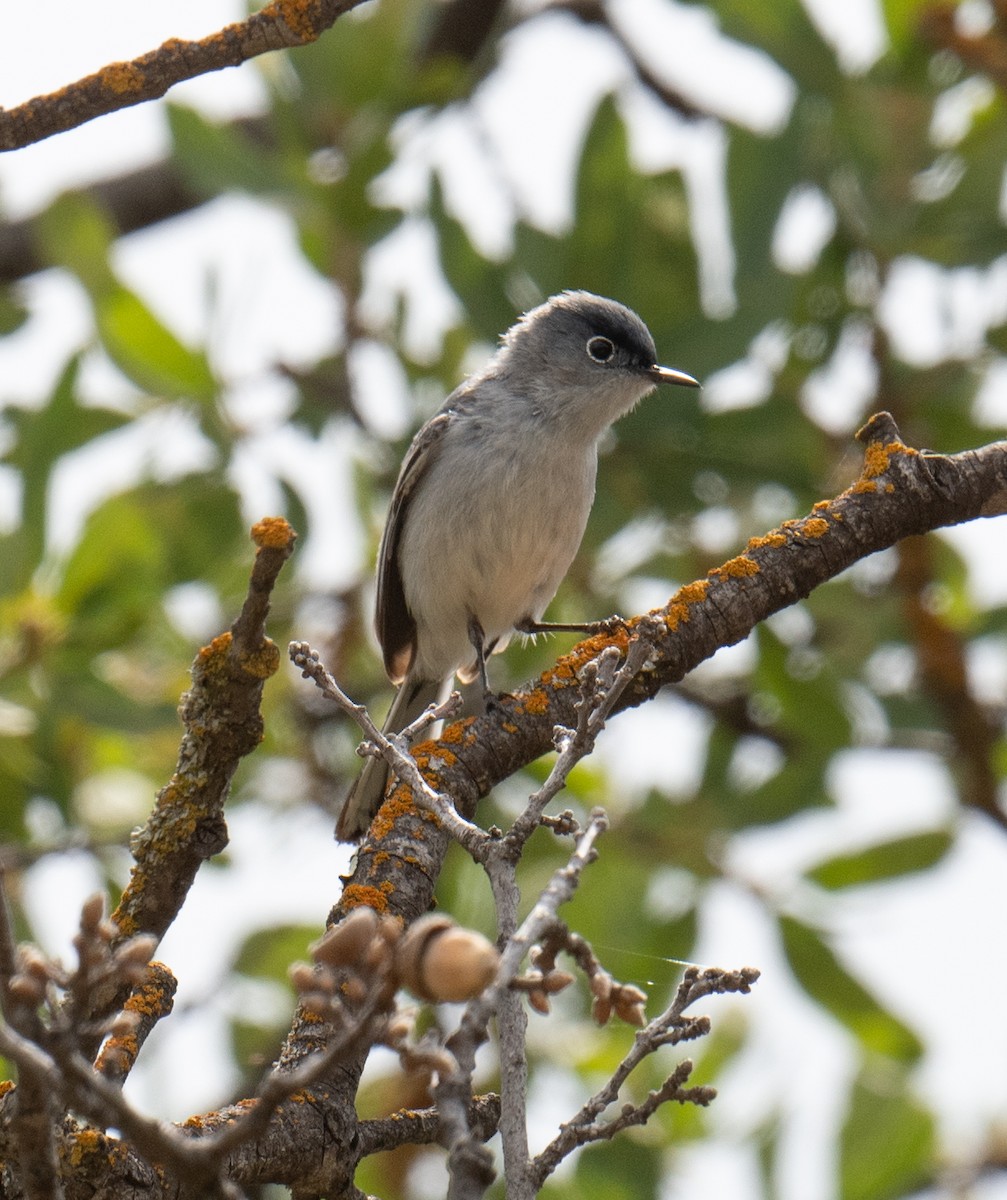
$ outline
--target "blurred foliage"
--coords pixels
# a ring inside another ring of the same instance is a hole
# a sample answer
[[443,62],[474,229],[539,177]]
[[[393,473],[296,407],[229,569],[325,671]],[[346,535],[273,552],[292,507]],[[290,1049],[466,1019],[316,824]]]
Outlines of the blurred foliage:
[[[167,108],[175,164],[201,196],[244,193],[288,215],[305,265],[336,284],[347,309],[345,341],[319,363],[281,368],[294,390],[287,420],[308,443],[344,430],[361,531],[371,554],[405,439],[383,445],[347,363],[355,342],[377,337],[393,349],[416,396],[415,425],[458,380],[468,350],[493,342],[519,309],[563,288],[586,288],[617,297],[643,314],[665,359],[711,382],[707,394],[653,398],[622,422],[601,466],[599,494],[584,548],[553,609],[568,619],[627,609],[644,586],[669,594],[775,523],[847,485],[857,468],[849,436],[871,406],[891,409],[911,444],[952,451],[992,440],[975,399],[1007,347],[1007,312],[993,310],[963,351],[952,309],[955,283],[988,279],[1004,255],[1005,98],[990,87],[964,105],[965,65],[922,40],[919,2],[887,0],[885,53],[860,74],[845,70],[799,0],[718,0],[706,6],[724,36],[771,59],[794,85],[789,115],[773,132],[723,122],[732,304],[704,311],[697,197],[677,170],[641,171],[633,146],[629,98],[647,90],[646,74],[598,96],[575,157],[570,227],[544,230],[527,216],[487,136],[481,149],[515,213],[504,253],[485,252],[457,195],[457,170],[433,164],[409,213],[387,205],[375,180],[435,141],[440,118],[461,118],[479,131],[479,105],[506,60],[498,29],[475,58],[427,56],[427,39],[446,9],[427,0],[384,0],[344,19],[319,43],[263,65],[269,98],[264,141],[176,105]],[[82,797],[110,768],[130,767],[156,786],[171,773],[179,730],[174,710],[198,636],[174,615],[179,588],[197,583],[228,624],[239,607],[251,552],[244,526],[261,512],[234,470],[249,436],[230,403],[236,382],[219,367],[212,335],[193,346],[160,317],[153,280],[149,301],[121,278],[110,219],[85,193],[62,196],[36,221],[40,252],[77,281],[92,315],[92,337],[54,370],[50,394],[3,413],[3,465],[19,492],[20,519],[0,535],[0,821],[4,838],[44,850],[55,810],[63,830],[100,831]],[[964,664],[980,638],[1003,659],[1007,609],[976,606],[964,560],[946,543],[935,546],[930,577],[908,589],[894,552],[850,572],[801,603],[797,620],[759,629],[742,664],[699,676],[682,695],[709,720],[693,785],[632,795],[614,762],[576,771],[563,804],[608,806],[615,824],[568,915],[619,977],[646,985],[657,1003],[673,991],[680,961],[697,953],[706,901],[728,884],[761,905],[798,993],[848,1038],[863,1065],[836,1133],[837,1195],[847,1200],[894,1198],[935,1178],[941,1152],[926,1099],[911,1091],[908,1068],[926,1048],[838,952],[833,917],[844,897],[937,868],[957,843],[957,819],[831,850],[786,897],[749,884],[726,851],[734,839],[835,805],[830,770],[849,747],[930,748],[951,763],[963,810],[974,804],[939,687],[921,675],[906,605],[921,600],[950,633]],[[237,801],[332,803],[354,769],[353,736],[281,675],[267,690],[267,742],[236,788]],[[191,423],[208,446],[205,464],[168,481],[146,470],[82,513],[72,546],[53,541],[55,481],[68,462],[116,478],[130,431],[169,413]],[[461,315],[430,361],[412,348],[407,325],[424,289],[403,279],[390,299],[391,325],[374,328],[360,298],[370,286],[371,251],[410,221],[424,224]],[[650,1128],[585,1153],[547,1195],[653,1197],[677,1166],[674,1149],[711,1133],[706,1114],[674,1110]],[[882,310],[886,286],[907,262],[942,268],[942,314],[929,362],[905,361]],[[585,999],[570,992],[553,1017],[564,1033],[532,1033],[533,1074],[559,1043],[582,1092],[625,1053],[626,1031],[591,1028]],[[380,704],[388,689],[365,638],[367,557],[359,584],[334,599],[326,656],[355,695]],[[253,934],[235,960],[236,972],[278,982],[311,933],[286,927]],[[490,894],[471,864],[453,854],[439,888],[440,903],[461,920],[493,932]],[[776,241],[789,204],[811,195],[829,214],[829,229],[799,269],[782,262]],[[745,1027],[731,1022],[699,1055],[703,1083],[730,1074],[747,1048]],[[752,1114],[754,1156],[772,1189],[782,1130],[770,1101]],[[871,381],[856,404],[840,386],[838,409],[816,408],[809,390],[852,363]],[[389,1154],[366,1164],[366,1187],[381,1194],[408,1194],[409,1159]],[[278,1031],[248,1014],[232,1026],[238,1058],[270,1054]],[[539,642],[494,663],[502,687],[540,669],[557,647]],[[310,480],[288,475],[276,480],[303,538],[314,535]],[[277,594],[272,635],[281,646],[309,612],[288,577]],[[562,856],[544,834],[530,843],[522,884],[532,897]],[[271,796],[265,766],[280,759],[304,764],[299,795]],[[122,383],[115,405],[95,402],[81,368],[97,359]],[[487,801],[485,819],[503,823],[542,763]],[[0,337],[16,336],[32,318],[17,294],[0,297]],[[993,732],[989,770],[1003,779],[1002,698],[983,713]],[[720,373],[748,364],[746,399],[715,401]],[[934,117],[958,97],[960,133],[937,142]],[[697,117],[665,108],[670,125],[690,130]],[[414,1102],[389,1086],[374,1105]],[[566,13],[571,46],[585,26]],[[526,36],[548,17],[522,16]]]

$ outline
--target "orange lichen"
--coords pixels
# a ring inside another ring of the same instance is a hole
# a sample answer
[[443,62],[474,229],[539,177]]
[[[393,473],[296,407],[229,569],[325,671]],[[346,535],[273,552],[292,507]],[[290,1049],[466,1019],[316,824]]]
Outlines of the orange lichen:
[[278,549],[286,549],[297,537],[296,533],[286,520],[281,517],[265,517],[251,527],[251,536],[256,545],[263,548]]
[[862,478],[854,484],[850,490],[853,494],[871,493],[877,491],[877,484],[872,480],[866,478]]
[[0,1097],[5,1096],[14,1089],[14,1083],[10,1080],[0,1081]]
[[240,659],[241,666],[244,671],[255,678],[265,679],[271,677],[278,669],[280,662],[280,654],[278,649],[271,639],[265,638],[260,646],[254,653],[242,655]]
[[173,982],[171,971],[165,964],[157,960],[151,960],[148,966],[148,973],[142,985],[135,990],[126,1001],[124,1006],[127,1011],[134,1011],[144,1015],[159,1015],[165,1012],[171,1003],[170,986]]
[[[381,807],[371,826],[371,835],[373,840],[380,840],[391,832],[402,816],[419,816],[426,821],[437,824],[437,817],[427,809],[418,809],[413,800],[412,790],[406,785],[400,783]],[[420,832],[415,832],[414,837],[421,837]]]
[[801,530],[802,535],[814,538],[819,538],[825,535],[829,529],[828,521],[821,517],[817,518],[809,518],[802,523]]
[[709,572],[710,577],[742,578],[751,576],[759,573],[760,569],[755,561],[745,555],[739,555]]
[[535,688],[526,695],[523,702],[524,710],[528,713],[534,715],[541,715],[547,712],[549,707],[549,697],[547,691],[543,688]]
[[95,1129],[80,1129],[74,1135],[69,1151],[68,1159],[71,1166],[78,1167],[83,1163],[86,1157],[98,1154],[107,1154],[111,1148],[107,1137]]
[[567,656],[559,661],[554,667],[544,672],[540,677],[540,681],[546,689],[552,689],[557,681],[567,682],[575,681],[577,674],[577,665],[572,661],[571,657]]
[[916,456],[918,451],[899,442],[893,442],[886,444],[879,442],[871,442],[866,447],[864,457],[864,464],[862,475],[863,479],[871,479],[883,474],[887,471],[892,457],[897,454],[904,454],[910,456]]
[[101,83],[116,95],[121,95],[142,90],[146,82],[146,75],[135,64],[126,62],[114,62],[102,69],[98,74]]
[[273,0],[273,7],[290,30],[301,42],[314,41],[319,35],[320,31],[316,22],[312,18],[310,12],[313,6],[313,0]]
[[665,623],[670,630],[674,631],[683,623],[689,620],[689,608],[694,604],[701,602],[705,598],[711,582],[707,579],[695,581],[679,588],[668,603],[665,618]]
[[889,462],[889,454],[886,446],[879,442],[869,443],[865,450],[862,474],[863,478],[870,479],[882,474],[887,470]]
[[385,881],[378,887],[360,884],[350,884],[344,890],[342,898],[343,907],[348,910],[358,907],[368,907],[379,913],[385,913],[388,907],[387,900],[388,895],[394,890],[394,885],[389,881]]
[[695,604],[705,599],[709,589],[709,580],[697,580],[678,589],[674,598],[686,604]]
[[786,544],[787,539],[785,533],[774,531],[764,535],[750,538],[746,548],[749,551],[765,548],[777,548]]
[[415,760],[421,769],[429,769],[432,763],[442,764],[449,767],[456,765],[457,757],[453,751],[444,748],[443,744],[433,741],[427,741],[412,749],[412,753]]
[[475,718],[469,717],[463,720],[454,722],[445,728],[440,739],[441,743],[456,744],[468,744],[471,738],[471,727]]
[[[135,916],[125,911],[122,901],[119,906],[113,913],[111,918],[118,928],[123,937],[131,937],[139,931]],[[133,878],[139,874],[135,867],[131,875],[131,880],[123,894],[123,901],[127,898],[133,885]],[[143,886],[138,882],[137,887]]]
[[201,647],[197,654],[197,662],[204,670],[209,669],[213,666],[219,666],[228,655],[232,644],[232,634],[228,631],[218,635],[208,645]]
[[96,1067],[102,1074],[114,1073],[118,1078],[126,1075],[139,1054],[139,1044],[135,1033],[109,1037],[103,1045],[96,1060]]

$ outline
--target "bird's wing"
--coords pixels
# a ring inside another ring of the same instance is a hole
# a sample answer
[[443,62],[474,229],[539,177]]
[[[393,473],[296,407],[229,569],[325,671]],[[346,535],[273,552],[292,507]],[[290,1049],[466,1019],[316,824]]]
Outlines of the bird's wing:
[[416,654],[416,623],[406,603],[399,559],[399,547],[410,504],[416,490],[440,453],[444,435],[455,416],[453,411],[445,409],[425,424],[415,437],[400,470],[379,550],[375,626],[378,639],[382,647],[386,672],[393,683],[400,684],[408,672]]

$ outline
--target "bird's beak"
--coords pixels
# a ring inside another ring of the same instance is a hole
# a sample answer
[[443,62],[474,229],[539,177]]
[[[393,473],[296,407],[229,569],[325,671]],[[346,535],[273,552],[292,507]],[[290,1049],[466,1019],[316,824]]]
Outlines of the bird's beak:
[[694,378],[684,372],[658,365],[653,365],[647,371],[648,376],[657,383],[694,387],[701,387],[700,383]]

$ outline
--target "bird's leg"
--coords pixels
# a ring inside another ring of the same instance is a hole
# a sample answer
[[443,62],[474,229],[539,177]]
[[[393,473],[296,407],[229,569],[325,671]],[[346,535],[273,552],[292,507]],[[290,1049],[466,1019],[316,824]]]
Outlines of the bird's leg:
[[468,634],[470,642],[476,653],[479,678],[482,687],[484,706],[487,711],[496,706],[497,700],[489,685],[487,669],[487,660],[489,648],[485,645],[485,633],[478,619],[474,616],[470,616],[468,623]]
[[532,635],[540,633],[575,632],[590,634],[610,632],[624,623],[621,617],[615,615],[608,618],[593,622],[577,623],[564,623],[542,622],[526,617],[519,622],[515,624],[515,630],[521,634]]

